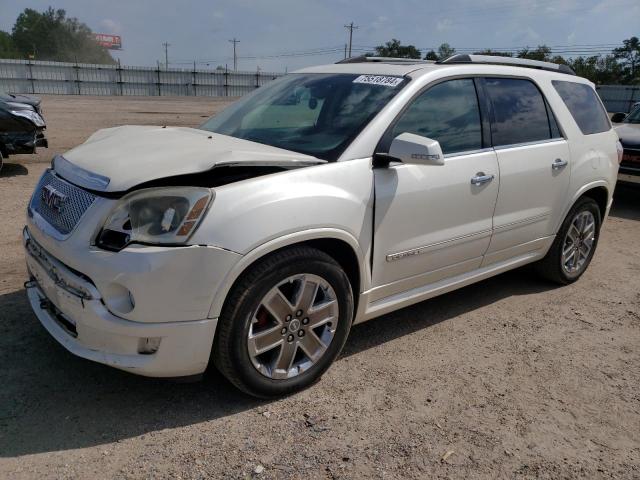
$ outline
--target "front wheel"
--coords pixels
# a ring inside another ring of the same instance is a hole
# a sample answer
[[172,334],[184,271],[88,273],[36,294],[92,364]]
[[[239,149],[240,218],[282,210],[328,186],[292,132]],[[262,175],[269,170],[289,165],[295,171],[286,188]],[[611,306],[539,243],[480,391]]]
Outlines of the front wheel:
[[325,253],[311,247],[294,247],[270,255],[249,269],[238,281],[230,293],[222,312],[212,354],[215,365],[233,384],[248,394],[265,398],[285,395],[302,389],[318,380],[339,354],[349,333],[353,315],[353,293],[347,276],[338,263]]
[[601,212],[596,202],[592,198],[584,197],[577,201],[565,219],[547,255],[536,265],[538,272],[544,277],[559,284],[568,284],[576,281],[586,270],[592,259],[596,249],[599,237],[601,222]]

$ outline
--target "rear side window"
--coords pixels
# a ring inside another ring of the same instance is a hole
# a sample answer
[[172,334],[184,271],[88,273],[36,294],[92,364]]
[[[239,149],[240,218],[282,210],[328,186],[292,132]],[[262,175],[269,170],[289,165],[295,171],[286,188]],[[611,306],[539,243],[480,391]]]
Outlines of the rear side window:
[[443,153],[448,154],[482,149],[482,132],[479,107],[474,83],[472,79],[457,79],[443,82],[433,86],[417,97],[401,116],[393,129],[391,138],[395,138],[399,134],[407,132],[437,140],[441,146]]
[[549,119],[545,101],[539,89],[530,80],[507,78],[485,78],[486,90],[492,103],[494,118],[492,124],[492,141],[494,146],[510,145],[547,140],[558,136],[557,127],[553,121],[556,132],[552,132],[552,125]]
[[564,102],[580,129],[582,133],[586,135],[604,132],[610,130],[611,126],[607,115],[599,100],[595,91],[589,85],[573,82],[553,80],[552,84]]

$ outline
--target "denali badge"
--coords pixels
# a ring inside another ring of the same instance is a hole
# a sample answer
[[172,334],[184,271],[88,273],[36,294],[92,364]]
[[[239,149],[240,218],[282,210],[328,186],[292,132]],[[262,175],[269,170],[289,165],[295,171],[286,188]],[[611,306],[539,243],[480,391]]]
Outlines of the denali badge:
[[42,188],[41,195],[42,201],[50,208],[56,210],[60,212],[65,201],[67,196],[60,192],[50,185],[47,185]]

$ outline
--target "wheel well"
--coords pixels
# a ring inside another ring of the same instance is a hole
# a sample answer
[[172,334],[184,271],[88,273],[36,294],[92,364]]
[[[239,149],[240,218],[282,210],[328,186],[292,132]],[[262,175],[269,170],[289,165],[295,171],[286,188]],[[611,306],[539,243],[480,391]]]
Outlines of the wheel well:
[[601,217],[604,217],[606,210],[608,199],[608,192],[606,188],[601,186],[602,187],[596,187],[587,191],[583,193],[582,197],[588,197],[593,199],[597,204],[600,210]]
[[352,287],[356,308],[360,289],[360,272],[358,258],[349,244],[341,240],[329,238],[323,238],[302,242],[301,244],[310,246],[324,252],[338,262],[346,274]]
[[[345,272],[351,285],[354,298],[354,315],[357,311],[361,283],[359,264],[358,258],[352,247],[347,243],[341,240],[332,238],[321,238],[301,242],[288,245],[267,254],[271,255],[279,251],[294,247],[303,245],[311,247],[321,251],[332,257],[341,267]],[[235,280],[233,284],[235,286],[246,272],[257,262],[265,258],[264,256],[255,260],[243,270],[243,271]],[[227,298],[224,299],[224,305],[228,301],[228,291]],[[233,285],[230,290],[233,289]]]

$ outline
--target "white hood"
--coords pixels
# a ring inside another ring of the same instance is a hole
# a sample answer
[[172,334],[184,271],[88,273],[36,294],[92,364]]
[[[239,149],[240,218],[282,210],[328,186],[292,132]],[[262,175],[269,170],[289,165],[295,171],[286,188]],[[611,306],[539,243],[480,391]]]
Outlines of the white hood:
[[[59,174],[85,187],[110,192],[125,191],[135,186],[152,180],[207,171],[218,165],[265,165],[291,167],[314,165],[326,162],[314,157],[245,140],[197,129],[181,127],[137,126],[121,126],[97,131],[82,144],[65,153],[63,157],[71,163]],[[104,178],[103,187],[96,187],[95,183],[82,185],[82,179],[93,175]],[[74,174],[73,167],[78,167],[84,174]]]

